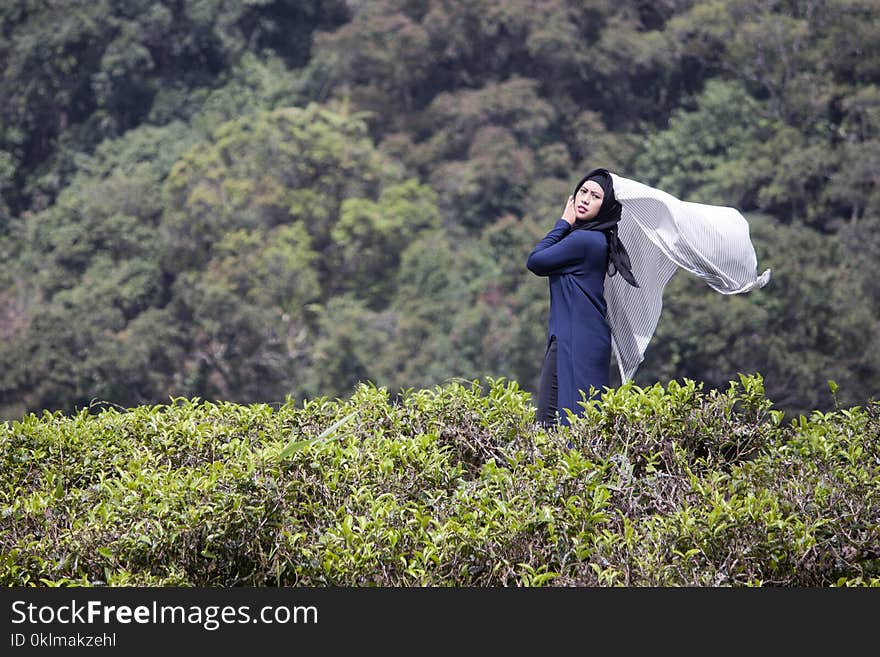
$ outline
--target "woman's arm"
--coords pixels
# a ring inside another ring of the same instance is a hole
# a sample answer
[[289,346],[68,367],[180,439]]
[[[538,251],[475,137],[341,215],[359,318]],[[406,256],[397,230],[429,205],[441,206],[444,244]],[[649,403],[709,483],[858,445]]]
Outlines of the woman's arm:
[[574,262],[582,257],[580,250],[573,248],[574,244],[572,240],[562,241],[564,237],[570,232],[571,227],[564,219],[559,219],[551,230],[534,248],[527,260],[526,265],[528,269],[537,275],[542,276],[551,275],[554,271]]
[[570,196],[562,216],[551,230],[535,247],[528,257],[526,265],[529,270],[540,276],[548,276],[569,265],[579,262],[583,257],[583,248],[577,245],[577,240],[562,240],[570,231],[575,218],[573,206],[573,197]]

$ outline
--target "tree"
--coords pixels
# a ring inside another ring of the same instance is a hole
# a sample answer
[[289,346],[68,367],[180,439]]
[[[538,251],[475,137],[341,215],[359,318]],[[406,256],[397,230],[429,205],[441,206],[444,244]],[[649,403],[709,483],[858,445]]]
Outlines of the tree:
[[310,367],[307,372],[308,383],[298,389],[301,397],[333,396],[345,397],[353,393],[359,383],[371,381],[379,386],[403,385],[404,379],[400,373],[407,358],[396,349],[400,313],[390,310],[373,310],[356,294],[333,296],[326,303],[316,307],[317,323],[316,335],[310,349]]
[[[401,176],[394,163],[381,158],[369,138],[361,116],[343,106],[334,110],[312,104],[305,108],[289,107],[248,115],[222,124],[207,141],[186,154],[173,166],[165,183],[166,207],[162,228],[168,246],[169,268],[177,270],[200,269],[210,259],[213,246],[225,233],[238,229],[269,229],[285,223],[300,222],[305,226],[317,251],[323,251],[331,242],[330,230],[339,215],[342,202],[346,197],[375,197],[382,185],[400,181]],[[323,262],[318,264],[322,280],[328,280],[327,274],[331,263]]]
[[[142,313],[163,303],[165,292],[157,227],[160,210],[158,181],[149,166],[141,162],[105,177],[82,175],[60,195],[54,206],[14,223],[9,240],[17,246],[15,256],[8,263],[10,274],[0,290],[0,295],[12,301],[5,323],[7,338],[0,346],[0,360],[5,365],[0,395],[0,410],[14,408],[16,412],[38,408],[72,408],[99,397],[119,403],[132,403],[158,393],[163,399],[167,389],[148,387],[139,376],[145,362],[132,363],[135,355],[126,351],[126,335],[132,335],[131,325]],[[143,348],[147,353],[157,353],[157,340],[174,330],[148,332]],[[173,353],[174,345],[171,341],[160,349]],[[155,367],[169,362],[157,357]]]
[[[276,52],[290,66],[303,66],[311,54],[311,35],[316,28],[336,26],[348,16],[343,2],[330,0],[255,0],[245,3],[230,3],[223,0],[133,0],[121,3],[110,0],[73,0],[61,3],[38,0],[21,0],[0,5],[0,62],[4,63],[0,84],[0,95],[5,99],[0,115],[0,160],[7,160],[15,170],[15,182],[8,199],[13,214],[45,208],[65,184],[75,168],[73,153],[90,150],[106,137],[120,136],[149,117],[155,101],[167,105],[170,95],[179,95],[216,84],[221,72],[236,65],[244,53]],[[189,118],[186,103],[175,103],[184,114],[164,115],[165,120]]]
[[666,129],[648,136],[635,163],[635,175],[640,179],[682,199],[698,202],[734,205],[746,209],[754,209],[759,191],[773,176],[772,159],[765,154],[763,145],[779,127],[761,117],[760,103],[751,97],[740,83],[710,80],[696,100],[696,107],[693,111],[679,110],[673,114]]
[[303,389],[304,371],[310,364],[309,347],[314,338],[310,333],[311,319],[309,305],[319,300],[320,287],[315,266],[317,255],[311,248],[309,235],[301,223],[267,229],[237,230],[227,233],[214,247],[211,258],[202,271],[184,272],[174,285],[175,309],[179,322],[188,329],[189,343],[185,361],[178,366],[192,384],[191,393],[202,397],[251,402],[270,399],[278,401]]
[[327,251],[328,257],[335,262],[334,275],[326,287],[329,295],[350,294],[362,301],[369,309],[378,310],[387,306],[394,292],[394,274],[398,270],[402,250],[426,229],[435,229],[439,224],[436,192],[412,179],[403,183],[390,185],[384,188],[376,201],[366,198],[347,198],[342,202],[338,220],[331,229],[333,244]]

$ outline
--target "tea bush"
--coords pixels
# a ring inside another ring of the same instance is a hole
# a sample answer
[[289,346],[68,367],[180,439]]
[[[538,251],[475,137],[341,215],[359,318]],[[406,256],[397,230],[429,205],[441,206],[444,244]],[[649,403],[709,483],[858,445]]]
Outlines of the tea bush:
[[166,405],[120,409],[107,406],[85,409],[72,416],[46,412],[0,426],[0,583],[13,586],[880,586],[880,402],[785,420],[765,396],[759,375],[731,382],[728,391],[708,391],[690,379],[642,389],[630,383],[608,392],[601,401],[583,401],[584,415],[572,417],[570,426],[549,430],[537,427],[530,395],[506,379],[463,381],[390,395],[386,389],[363,382],[349,399],[315,398],[298,403],[241,405],[175,397]]

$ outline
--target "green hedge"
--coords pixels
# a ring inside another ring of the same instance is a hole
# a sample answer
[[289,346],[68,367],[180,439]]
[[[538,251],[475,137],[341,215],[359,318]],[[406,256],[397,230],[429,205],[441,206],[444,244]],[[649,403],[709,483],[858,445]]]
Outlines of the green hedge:
[[155,407],[85,409],[72,417],[47,412],[0,425],[0,582],[6,586],[835,586],[880,586],[880,402],[785,420],[765,396],[760,375],[733,381],[724,393],[687,380],[642,389],[627,383],[593,403],[568,427],[549,432],[536,426],[530,395],[504,379],[450,383],[431,390],[407,390],[398,395],[364,382],[348,400],[321,398],[280,405],[240,405],[179,398]]

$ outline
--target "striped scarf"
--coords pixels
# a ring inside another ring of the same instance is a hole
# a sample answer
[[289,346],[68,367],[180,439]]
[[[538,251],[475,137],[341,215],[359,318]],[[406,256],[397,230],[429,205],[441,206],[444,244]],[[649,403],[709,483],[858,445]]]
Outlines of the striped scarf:
[[[613,189],[621,209],[620,220],[614,222],[614,242],[627,245],[625,250],[618,250],[619,262],[623,253],[628,273],[642,283],[636,288],[625,274],[622,279],[610,273],[606,276],[605,291],[613,348],[623,383],[632,378],[644,357],[644,352],[655,331],[661,311],[663,290],[676,270],[681,268],[698,276],[716,291],[726,295],[742,293],[765,286],[770,280],[770,268],[757,276],[757,260],[745,217],[735,208],[680,201],[670,194],[612,173]],[[624,275],[624,268],[615,262],[617,269]]]

